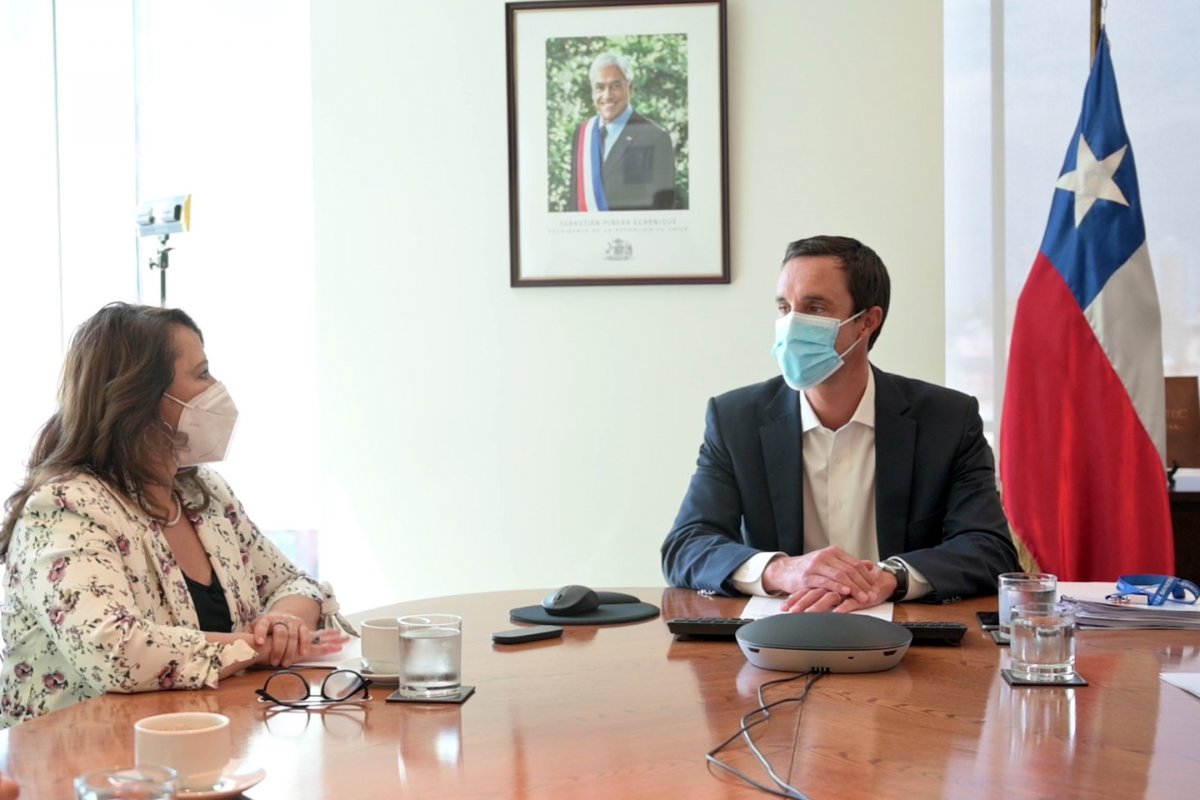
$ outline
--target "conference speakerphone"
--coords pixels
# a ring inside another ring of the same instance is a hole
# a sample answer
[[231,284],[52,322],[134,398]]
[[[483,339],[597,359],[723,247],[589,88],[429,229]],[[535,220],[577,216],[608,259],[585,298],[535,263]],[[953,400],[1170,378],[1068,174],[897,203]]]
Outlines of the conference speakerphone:
[[813,612],[800,614],[780,614],[763,618],[740,627],[734,636],[749,662],[763,669],[796,672],[822,671],[844,673],[878,672],[893,668],[906,653],[912,641],[912,634],[902,627],[891,622],[871,617],[829,612]]
[[[681,639],[716,639],[733,640],[738,629],[756,620],[748,618],[705,617],[683,617],[671,619],[667,622],[669,631]],[[967,630],[967,625],[958,622],[926,621],[924,622],[903,622],[893,623],[908,630],[913,635],[912,646],[959,645]]]

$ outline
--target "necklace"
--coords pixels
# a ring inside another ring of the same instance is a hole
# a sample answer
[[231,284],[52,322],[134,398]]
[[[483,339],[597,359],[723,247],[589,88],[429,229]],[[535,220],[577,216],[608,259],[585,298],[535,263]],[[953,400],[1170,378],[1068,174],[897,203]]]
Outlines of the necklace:
[[168,520],[156,520],[159,522],[165,527],[173,527],[179,523],[182,515],[182,505],[178,493],[172,491],[172,496],[175,506],[175,512],[173,517]]

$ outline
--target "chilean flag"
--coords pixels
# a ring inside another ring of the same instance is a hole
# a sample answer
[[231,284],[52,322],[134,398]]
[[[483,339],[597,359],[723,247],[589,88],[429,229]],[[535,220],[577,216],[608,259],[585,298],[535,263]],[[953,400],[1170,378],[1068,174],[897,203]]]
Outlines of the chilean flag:
[[1165,479],[1165,408],[1160,309],[1147,247],[1134,159],[1123,120],[1106,34],[1102,30],[1076,130],[1069,143],[1041,246],[1018,302],[1011,343],[1001,430],[1001,480],[1004,504],[1013,529],[1042,569],[1068,581],[1112,581],[1125,572],[1172,574],[1174,567],[1173,537]]

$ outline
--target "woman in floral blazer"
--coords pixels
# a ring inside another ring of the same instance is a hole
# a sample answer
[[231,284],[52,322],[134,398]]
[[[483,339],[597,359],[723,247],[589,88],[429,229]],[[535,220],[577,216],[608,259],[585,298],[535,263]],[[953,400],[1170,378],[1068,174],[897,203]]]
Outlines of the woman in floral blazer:
[[198,447],[212,437],[202,412],[205,399],[225,391],[209,374],[198,327],[182,311],[113,303],[100,311],[77,331],[64,367],[58,411],[44,427],[35,446],[26,482],[9,500],[0,539],[0,556],[6,563],[3,668],[0,672],[0,728],[106,693],[215,687],[219,679],[254,663],[287,665],[310,654],[336,651],[347,638],[339,631],[320,628],[323,619],[337,611],[331,593],[297,569],[251,522],[223,478],[205,467],[186,467],[189,440]]

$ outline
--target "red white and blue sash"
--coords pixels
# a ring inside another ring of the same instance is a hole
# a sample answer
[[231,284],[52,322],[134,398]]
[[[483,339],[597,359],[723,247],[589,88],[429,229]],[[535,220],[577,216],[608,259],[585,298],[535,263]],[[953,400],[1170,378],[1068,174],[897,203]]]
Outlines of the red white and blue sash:
[[609,211],[604,191],[601,173],[603,158],[600,131],[601,122],[598,115],[580,125],[576,138],[576,173],[579,178],[577,185],[576,210],[581,211]]

